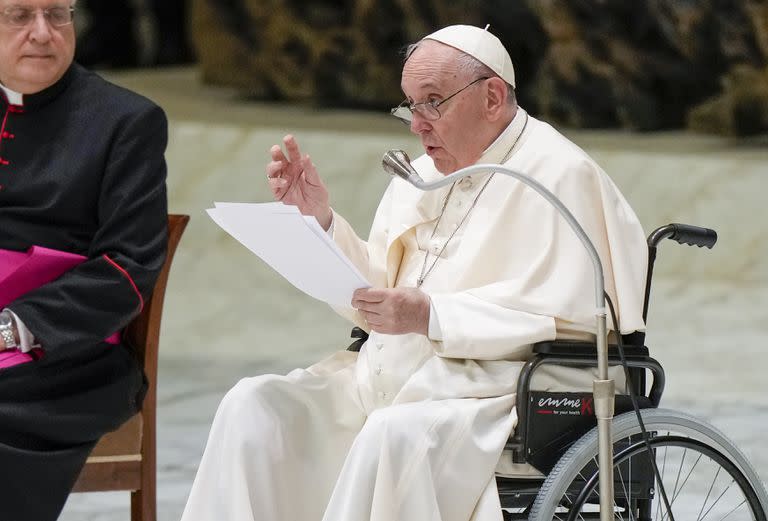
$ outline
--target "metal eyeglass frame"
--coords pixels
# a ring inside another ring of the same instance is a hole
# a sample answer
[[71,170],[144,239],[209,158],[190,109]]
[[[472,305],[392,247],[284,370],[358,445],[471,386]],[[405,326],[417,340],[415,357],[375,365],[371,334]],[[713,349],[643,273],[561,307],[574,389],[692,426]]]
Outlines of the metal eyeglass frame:
[[[476,79],[471,82],[442,100],[435,100],[413,103],[405,100],[400,104],[390,110],[390,114],[405,124],[409,126],[412,122],[414,111],[418,111],[427,121],[435,121],[441,118],[441,114],[438,107],[442,105],[469,87],[481,81],[489,79],[489,76],[484,76]],[[408,111],[402,115],[396,114],[404,109]]]
[[[52,27],[64,27],[73,23],[75,10],[74,6],[57,6],[45,8],[32,8],[20,6],[10,6],[0,11],[0,17],[6,25],[19,29],[27,27],[34,22],[38,11],[42,12],[45,21]],[[61,23],[55,23],[51,15],[51,11],[60,9],[65,10],[69,15],[68,21]],[[30,18],[23,23],[15,23],[11,21],[10,13],[15,10],[30,15]]]

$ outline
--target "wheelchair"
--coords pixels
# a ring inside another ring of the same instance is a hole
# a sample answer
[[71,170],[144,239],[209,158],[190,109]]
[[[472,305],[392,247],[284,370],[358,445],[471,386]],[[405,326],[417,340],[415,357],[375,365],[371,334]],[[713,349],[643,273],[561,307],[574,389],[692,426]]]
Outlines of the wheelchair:
[[[626,380],[616,395],[612,432],[614,451],[614,518],[630,521],[675,521],[695,519],[699,521],[767,521],[768,495],[760,479],[746,458],[729,439],[708,423],[682,412],[658,408],[664,388],[665,376],[662,366],[649,355],[644,333],[637,332],[621,337],[619,343],[609,346],[609,365],[618,369],[624,365]],[[565,521],[600,519],[599,502],[598,436],[590,387],[570,389],[536,389],[536,375],[550,368],[566,368],[580,372],[597,366],[596,345],[588,342],[551,341],[534,344],[534,356],[526,364],[518,380],[517,403],[518,424],[507,442],[502,458],[511,462],[511,475],[500,475],[501,465],[497,469],[496,481],[504,520]],[[714,230],[679,224],[671,224],[657,229],[648,236],[649,257],[643,316],[646,320],[657,245],[666,237],[682,244],[712,247],[718,238]]]

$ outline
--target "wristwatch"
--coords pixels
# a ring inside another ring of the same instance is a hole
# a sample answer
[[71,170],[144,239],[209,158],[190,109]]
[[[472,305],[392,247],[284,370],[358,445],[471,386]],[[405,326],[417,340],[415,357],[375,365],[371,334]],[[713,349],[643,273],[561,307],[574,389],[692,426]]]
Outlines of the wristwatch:
[[0,336],[4,341],[6,349],[15,348],[18,346],[15,333],[15,324],[12,316],[10,312],[6,310],[0,312]]

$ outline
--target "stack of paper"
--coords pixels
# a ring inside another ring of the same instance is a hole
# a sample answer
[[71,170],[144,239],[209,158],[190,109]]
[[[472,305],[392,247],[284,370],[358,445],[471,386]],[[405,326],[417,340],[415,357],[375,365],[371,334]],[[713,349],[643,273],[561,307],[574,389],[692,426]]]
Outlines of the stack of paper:
[[301,215],[297,207],[276,203],[215,203],[215,208],[206,210],[211,218],[222,228],[268,264],[296,287],[310,296],[335,306],[350,307],[353,290],[371,286],[368,282],[314,218]]

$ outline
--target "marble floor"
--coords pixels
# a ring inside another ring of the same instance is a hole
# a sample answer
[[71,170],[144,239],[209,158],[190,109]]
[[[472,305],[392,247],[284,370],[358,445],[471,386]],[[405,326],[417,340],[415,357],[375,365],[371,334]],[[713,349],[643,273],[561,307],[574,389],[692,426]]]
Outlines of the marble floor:
[[[111,80],[147,95],[166,109],[171,126],[168,153],[170,210],[193,216],[175,260],[168,288],[161,344],[158,410],[158,511],[160,521],[179,520],[216,406],[226,390],[242,377],[300,367],[348,344],[348,326],[328,308],[297,291],[213,224],[203,211],[217,201],[269,201],[263,175],[268,147],[293,132],[317,165],[332,194],[332,203],[364,236],[378,199],[387,181],[379,166],[382,153],[398,147],[418,155],[419,144],[400,124],[381,113],[329,110],[316,107],[260,103],[243,99],[231,90],[200,85],[195,68],[111,73]],[[672,132],[640,135],[613,131],[565,131],[609,172],[639,214],[647,232],[668,222],[683,222],[716,228],[721,238],[713,251],[678,246],[668,241],[660,249],[649,321],[648,345],[667,370],[667,387],[664,406],[692,412],[713,422],[740,446],[764,480],[768,477],[768,452],[763,448],[768,437],[768,384],[765,377],[768,355],[768,215],[764,202],[768,184],[768,139],[764,137],[742,141]],[[61,517],[63,521],[105,521],[129,519],[128,493],[72,494]]]

